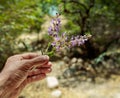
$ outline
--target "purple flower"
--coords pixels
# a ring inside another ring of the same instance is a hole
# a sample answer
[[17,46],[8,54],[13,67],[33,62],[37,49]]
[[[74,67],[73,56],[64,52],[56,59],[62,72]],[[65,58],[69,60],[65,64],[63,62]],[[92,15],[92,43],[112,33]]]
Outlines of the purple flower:
[[78,46],[82,45],[82,42],[80,40],[78,43]]
[[71,40],[74,40],[74,36],[73,37],[72,35]]
[[60,36],[59,38],[58,36],[54,38],[56,42],[57,41],[60,41]]
[[61,20],[62,19],[58,18],[56,19],[58,24],[60,24]]
[[86,42],[88,38],[86,37],[88,36],[74,36],[76,37],[72,37],[70,43],[71,45],[70,46],[74,47],[75,46],[79,46],[84,44],[85,42],[85,40]]
[[58,28],[60,27],[56,26],[55,25],[54,30],[58,33],[60,29]]
[[72,48],[73,47],[77,45],[77,41],[76,40],[72,40],[71,43]]
[[48,28],[48,34],[51,35],[53,34],[53,30],[51,26]]
[[50,44],[56,49],[57,52],[65,48],[66,47],[71,48],[76,46],[80,46],[84,44],[88,39],[88,38],[92,37],[90,35],[88,36],[84,35],[83,37],[82,35],[72,36],[71,38],[65,33],[67,32],[62,32],[64,33],[60,34],[61,18],[60,20],[59,15],[57,15],[57,17],[53,19],[52,18],[51,25],[48,29],[48,34],[53,37],[54,41]]
[[56,46],[56,51],[59,52],[60,50],[60,46]]
[[60,24],[61,26],[60,22],[61,24],[61,19],[57,17],[57,18],[52,19],[50,27],[48,29],[48,34],[54,37],[55,36],[57,36],[60,30]]
[[56,42],[54,42],[50,44],[54,47],[55,45],[56,47]]

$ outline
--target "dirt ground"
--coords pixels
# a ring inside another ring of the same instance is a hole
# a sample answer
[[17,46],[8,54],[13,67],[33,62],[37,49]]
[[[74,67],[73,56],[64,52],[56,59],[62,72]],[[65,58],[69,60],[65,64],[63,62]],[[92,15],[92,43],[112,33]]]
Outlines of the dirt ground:
[[[120,98],[120,76],[117,76],[113,75],[109,80],[101,79],[103,78],[99,78],[95,79],[98,81],[95,83],[91,82],[90,83],[88,78],[88,81],[83,81],[85,82],[81,81],[82,82],[75,80],[77,81],[70,82],[72,83],[68,86],[64,86],[60,81],[60,84],[58,88],[55,88],[61,90],[62,92],[62,96],[59,98]],[[54,98],[51,96],[51,92],[55,89],[49,89],[46,84],[46,80],[44,80],[34,83],[31,84],[26,87],[21,94],[20,98]],[[53,63],[53,70],[51,74],[49,75],[52,76],[56,76],[62,72],[61,69],[60,63],[64,64],[62,63],[64,62],[56,62],[58,63]],[[65,80],[66,84],[69,80]]]

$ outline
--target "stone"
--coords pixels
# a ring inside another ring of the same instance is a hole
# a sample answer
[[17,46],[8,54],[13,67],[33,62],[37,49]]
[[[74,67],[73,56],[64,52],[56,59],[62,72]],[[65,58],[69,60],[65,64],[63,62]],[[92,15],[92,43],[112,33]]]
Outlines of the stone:
[[55,98],[60,98],[62,96],[62,92],[59,90],[55,90],[50,94]]
[[70,60],[66,55],[63,59],[67,64]]
[[77,61],[78,63],[82,63],[83,61],[80,57]]
[[73,72],[69,69],[68,69],[64,71],[63,74],[64,78],[67,78],[72,76]]
[[60,67],[65,65],[65,62],[64,61],[60,61],[58,64],[59,67],[60,65]]
[[72,65],[71,63],[71,68],[75,68],[76,66],[76,64],[74,62]]
[[72,58],[71,63],[76,63],[77,62],[77,58]]
[[47,77],[46,81],[47,79],[47,84],[48,88],[52,88],[50,89],[55,88],[59,86],[59,82],[57,78],[53,76],[51,76]]

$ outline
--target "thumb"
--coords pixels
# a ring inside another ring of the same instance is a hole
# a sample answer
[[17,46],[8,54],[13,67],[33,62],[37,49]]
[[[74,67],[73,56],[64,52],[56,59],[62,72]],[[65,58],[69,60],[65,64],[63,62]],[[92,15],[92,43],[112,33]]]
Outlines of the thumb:
[[40,55],[42,56],[38,56],[32,59],[30,59],[24,60],[24,64],[25,66],[30,68],[34,66],[35,65],[39,64],[43,64],[49,61],[49,57],[46,55]]

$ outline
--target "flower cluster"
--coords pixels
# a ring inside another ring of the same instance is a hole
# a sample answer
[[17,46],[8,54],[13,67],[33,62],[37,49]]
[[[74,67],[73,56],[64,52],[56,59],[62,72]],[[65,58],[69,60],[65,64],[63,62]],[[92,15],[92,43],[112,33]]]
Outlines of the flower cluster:
[[79,36],[72,37],[70,41],[70,47],[80,46],[84,44],[85,42],[86,41],[87,41],[90,36],[86,35],[83,36],[79,35],[81,36],[77,35]]
[[59,15],[58,13],[54,19],[52,19],[50,27],[48,29],[48,33],[53,39],[54,41],[50,44],[56,49],[54,50],[59,51],[67,47],[67,48],[71,48],[76,46],[80,46],[84,44],[88,39],[88,38],[92,36],[90,35],[85,35],[81,36],[83,35],[78,36],[80,35],[74,36],[73,35],[71,39],[69,36],[65,33],[67,32],[61,33],[63,34],[60,33],[61,23],[61,18],[60,20]]
[[50,27],[49,26],[48,31],[49,35],[55,37],[53,36],[57,36],[60,30],[61,21],[58,14],[57,14],[56,18],[52,19]]

